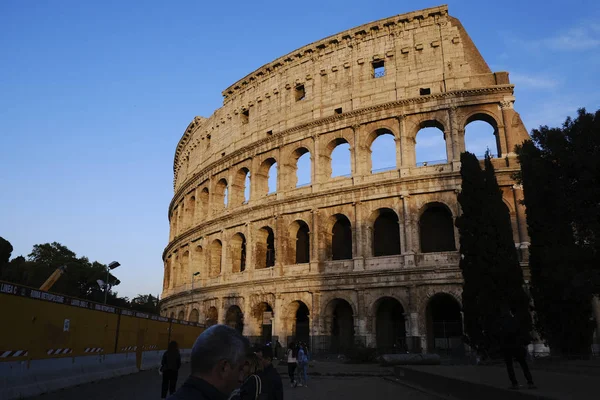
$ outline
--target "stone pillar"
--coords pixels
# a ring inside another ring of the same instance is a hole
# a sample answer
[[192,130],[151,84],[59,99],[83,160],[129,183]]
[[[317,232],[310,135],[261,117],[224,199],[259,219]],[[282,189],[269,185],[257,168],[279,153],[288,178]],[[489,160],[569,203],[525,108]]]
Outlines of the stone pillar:
[[310,260],[309,269],[311,272],[315,272],[319,270],[320,257],[320,253],[319,244],[320,246],[319,232],[320,228],[319,223],[319,210],[314,208],[311,212],[312,218],[312,228],[310,234]]
[[274,237],[275,255],[275,263],[274,267],[276,276],[283,276],[283,266],[285,262],[285,253],[286,249],[284,245],[282,235],[286,234],[287,230],[283,226],[283,217],[275,214],[274,218],[274,222],[275,227],[274,231],[275,239]]
[[407,191],[401,194],[403,211],[404,229],[404,233],[406,245],[406,254],[414,254],[414,241],[412,231],[412,219],[410,213],[410,205],[409,203],[410,195]]
[[500,107],[502,114],[506,147],[506,153],[503,152],[503,156],[510,155],[515,155],[514,151],[516,144],[512,127],[512,116],[514,115],[513,102],[511,101],[500,101]]
[[278,147],[275,153],[277,164],[277,182],[276,197],[278,200],[284,198],[285,184],[287,176],[284,165],[283,161],[281,158],[281,148]]
[[454,149],[453,136],[450,130],[446,129],[443,133],[446,147],[446,158],[447,163],[451,163],[454,159]]
[[528,231],[526,216],[525,205],[522,203],[524,199],[522,186],[517,184],[512,187],[515,206],[515,211],[519,241],[520,242],[519,247],[521,255],[521,259],[524,261],[529,261],[529,250],[528,250],[530,242]]
[[314,136],[312,137],[313,145],[313,151],[310,156],[311,164],[311,184],[313,194],[319,190],[319,183],[322,183],[319,179],[320,169],[319,163],[320,157],[320,149],[318,137]]
[[353,227],[353,248],[354,270],[364,270],[364,236],[362,224],[363,218],[362,214],[363,210],[362,211],[363,206],[361,202],[356,202],[353,204],[354,208],[354,215],[355,215]]
[[352,149],[353,155],[351,162],[351,173],[355,183],[361,182],[364,176],[369,174],[371,172],[367,170],[367,160],[368,150],[364,147],[363,142],[361,139],[361,133],[364,128],[360,125],[353,125],[352,127],[354,135],[354,145]]

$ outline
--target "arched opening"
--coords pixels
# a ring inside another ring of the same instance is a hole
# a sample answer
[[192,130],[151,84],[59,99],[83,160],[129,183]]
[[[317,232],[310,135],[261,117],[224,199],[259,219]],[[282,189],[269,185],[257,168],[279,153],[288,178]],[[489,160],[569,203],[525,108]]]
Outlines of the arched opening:
[[397,215],[392,209],[380,209],[373,225],[373,256],[383,256],[396,255],[401,254],[399,226],[399,220]]
[[178,207],[175,207],[171,216],[172,234],[172,238],[176,236],[178,233]]
[[351,306],[346,300],[340,299],[333,299],[328,305],[326,314],[330,321],[331,351],[335,353],[343,353],[352,348],[354,344],[354,327],[353,310]]
[[332,228],[332,243],[331,250],[332,260],[347,260],[352,259],[352,228],[349,220],[344,214],[334,214],[335,222]]
[[241,233],[237,233],[231,239],[229,248],[232,265],[232,272],[235,273],[244,271],[246,268],[246,241],[245,236]]
[[173,319],[175,319],[175,313],[173,310],[170,314],[170,318]]
[[214,325],[218,323],[218,311],[216,307],[212,306],[208,309],[205,323],[206,327],[208,327]]
[[305,343],[310,343],[310,333],[309,310],[306,304],[301,301],[293,301],[288,308],[286,319],[288,337],[287,335],[287,343],[303,341]]
[[195,214],[196,198],[195,196],[191,196],[186,204],[187,204],[187,216],[188,226],[194,226],[195,218]]
[[256,248],[255,253],[256,265],[256,269],[269,268],[274,266],[275,262],[275,249],[274,232],[270,227],[266,226],[259,230],[256,236]]
[[265,302],[261,302],[255,306],[253,312],[258,324],[260,328],[260,343],[263,344],[271,343],[273,339],[272,338],[272,322],[274,316],[272,306]]
[[445,205],[438,203],[431,203],[422,214],[419,220],[419,228],[421,249],[421,253],[452,251],[456,250],[455,242],[453,217]]
[[417,133],[415,140],[416,166],[423,166],[439,164],[444,164],[448,162],[447,150],[443,125],[433,119],[428,121],[425,121],[420,124],[420,129]]
[[377,351],[383,354],[390,353],[404,352],[408,351],[406,340],[406,333],[404,312],[404,308],[398,300],[390,297],[384,297],[378,301],[378,305],[376,311],[376,335]]
[[171,288],[173,288],[177,286],[179,281],[179,266],[180,262],[179,255],[176,251],[173,256],[173,261],[171,267]]
[[255,183],[255,187],[257,192],[259,196],[264,196],[270,194],[275,193],[277,189],[277,161],[273,158],[267,158],[260,166],[258,172],[254,175]]
[[202,190],[199,197],[200,198],[199,202],[200,210],[200,219],[203,219],[202,220],[207,218],[209,214],[209,192],[208,188],[204,187]]
[[350,177],[352,173],[351,164],[351,152],[349,143],[342,137],[331,142],[329,146],[332,147],[331,156],[331,165],[329,173],[331,178],[338,177]]
[[301,187],[308,186],[312,183],[311,174],[312,174],[311,167],[311,155],[308,149],[304,148],[300,148],[295,150],[292,154],[293,160],[296,161],[292,164],[294,171],[293,175],[295,180],[289,188],[296,188]]
[[205,265],[204,252],[202,246],[198,245],[195,249],[193,256],[193,259],[192,274],[196,272],[200,272],[200,276],[206,277],[206,272],[204,269]]
[[197,309],[193,309],[190,314],[189,321],[192,322],[198,323],[199,321],[199,313]]
[[296,220],[290,226],[290,249],[292,257],[290,257],[289,262],[293,264],[299,264],[308,263],[310,260],[310,231],[308,225],[303,220]]
[[189,269],[189,251],[185,251],[182,256],[180,263],[179,284],[183,285],[189,282],[189,274],[190,276]]
[[211,243],[210,256],[209,274],[210,278],[219,276],[221,272],[222,260],[222,244],[220,240],[216,239]]
[[225,324],[235,329],[241,334],[243,331],[244,324],[243,319],[243,314],[240,308],[236,305],[231,305],[228,309],[226,313]]
[[218,181],[215,188],[213,195],[214,202],[213,203],[215,212],[221,211],[227,207],[228,193],[228,185],[227,181],[223,178]]
[[248,169],[244,167],[239,170],[235,175],[233,181],[231,193],[229,193],[230,199],[229,205],[230,204],[234,206],[239,206],[244,204],[248,202],[250,193],[250,173]]
[[371,173],[375,173],[388,171],[396,169],[396,147],[393,133],[389,130],[385,129],[380,129],[375,132],[376,136],[370,147]]
[[426,311],[427,330],[428,348],[430,352],[448,352],[462,344],[462,323],[461,306],[451,295],[444,293],[438,293],[429,300]]
[[501,150],[499,132],[495,119],[489,115],[481,113],[480,114],[476,114],[468,118],[465,128],[465,133],[464,138],[466,151],[470,152],[476,155],[478,158],[483,159],[486,152],[489,148],[492,157],[502,157]]
[[181,321],[185,320],[185,318],[184,311],[182,310],[180,311],[179,312],[177,318],[179,320],[183,320]]

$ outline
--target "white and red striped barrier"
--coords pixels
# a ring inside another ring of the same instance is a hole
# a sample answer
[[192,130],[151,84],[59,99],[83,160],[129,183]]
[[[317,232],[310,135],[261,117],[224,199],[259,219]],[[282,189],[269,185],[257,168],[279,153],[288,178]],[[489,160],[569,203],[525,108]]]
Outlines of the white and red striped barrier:
[[137,346],[128,346],[127,347],[123,347],[122,346],[121,351],[135,351],[137,350]]
[[85,353],[97,353],[104,352],[104,348],[95,347],[89,348],[85,348]]

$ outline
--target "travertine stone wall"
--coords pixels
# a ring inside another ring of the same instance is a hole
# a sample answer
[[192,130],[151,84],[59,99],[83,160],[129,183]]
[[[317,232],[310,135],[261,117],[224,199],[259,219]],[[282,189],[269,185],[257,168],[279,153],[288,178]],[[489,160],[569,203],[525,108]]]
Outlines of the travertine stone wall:
[[[382,312],[385,298],[400,302],[406,335],[420,340],[423,348],[435,346],[430,298],[444,292],[446,301],[460,302],[461,275],[458,266],[458,234],[452,223],[460,212],[456,197],[460,184],[460,153],[465,151],[465,125],[478,119],[493,126],[499,157],[493,161],[512,218],[515,242],[526,264],[528,239],[521,190],[510,177],[518,168],[513,148],[529,136],[513,106],[514,96],[507,72],[491,72],[459,21],[449,15],[445,5],[366,24],[307,45],[259,68],[223,91],[224,103],[210,118],[195,117],[177,145],[174,163],[174,197],[169,207],[170,241],[164,253],[165,270],[162,309],[165,314],[199,315],[201,322],[227,322],[227,313],[234,305],[242,311],[245,335],[261,336],[264,310],[272,310],[272,333],[283,341],[303,329],[295,314],[303,304],[309,309],[309,334],[314,337],[339,336],[340,316],[349,309],[355,339],[373,346],[384,340],[377,334],[378,318],[396,318]],[[415,144],[419,130],[435,126],[444,133],[447,161],[434,165],[416,165]],[[382,134],[393,135],[396,153],[395,168],[372,174],[371,144]],[[331,178],[331,154],[339,144],[350,145],[351,175]],[[309,152],[311,184],[297,187],[297,160]],[[268,177],[277,171],[277,191],[267,187]],[[248,174],[250,178],[250,196],[247,201],[244,194]],[[423,252],[423,246],[440,250]]]

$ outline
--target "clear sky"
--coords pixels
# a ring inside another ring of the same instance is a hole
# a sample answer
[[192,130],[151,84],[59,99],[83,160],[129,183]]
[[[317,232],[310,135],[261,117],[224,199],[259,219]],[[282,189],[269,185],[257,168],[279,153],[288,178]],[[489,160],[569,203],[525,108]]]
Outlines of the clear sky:
[[[57,241],[79,254],[104,263],[117,260],[123,265],[114,273],[122,280],[118,294],[132,297],[139,293],[160,293],[162,286],[162,252],[167,244],[169,231],[167,209],[173,194],[172,162],[177,142],[194,115],[209,117],[222,103],[221,91],[260,66],[303,45],[367,22],[440,4],[441,1],[273,1],[130,1],[4,0],[0,2],[0,235],[14,244],[13,256],[30,254],[33,244]],[[504,1],[500,2],[450,1],[449,14],[459,18],[493,71],[508,71],[516,88],[516,105],[528,130],[543,124],[557,125],[582,106],[591,111],[600,108],[600,7],[597,0],[547,1]]]

